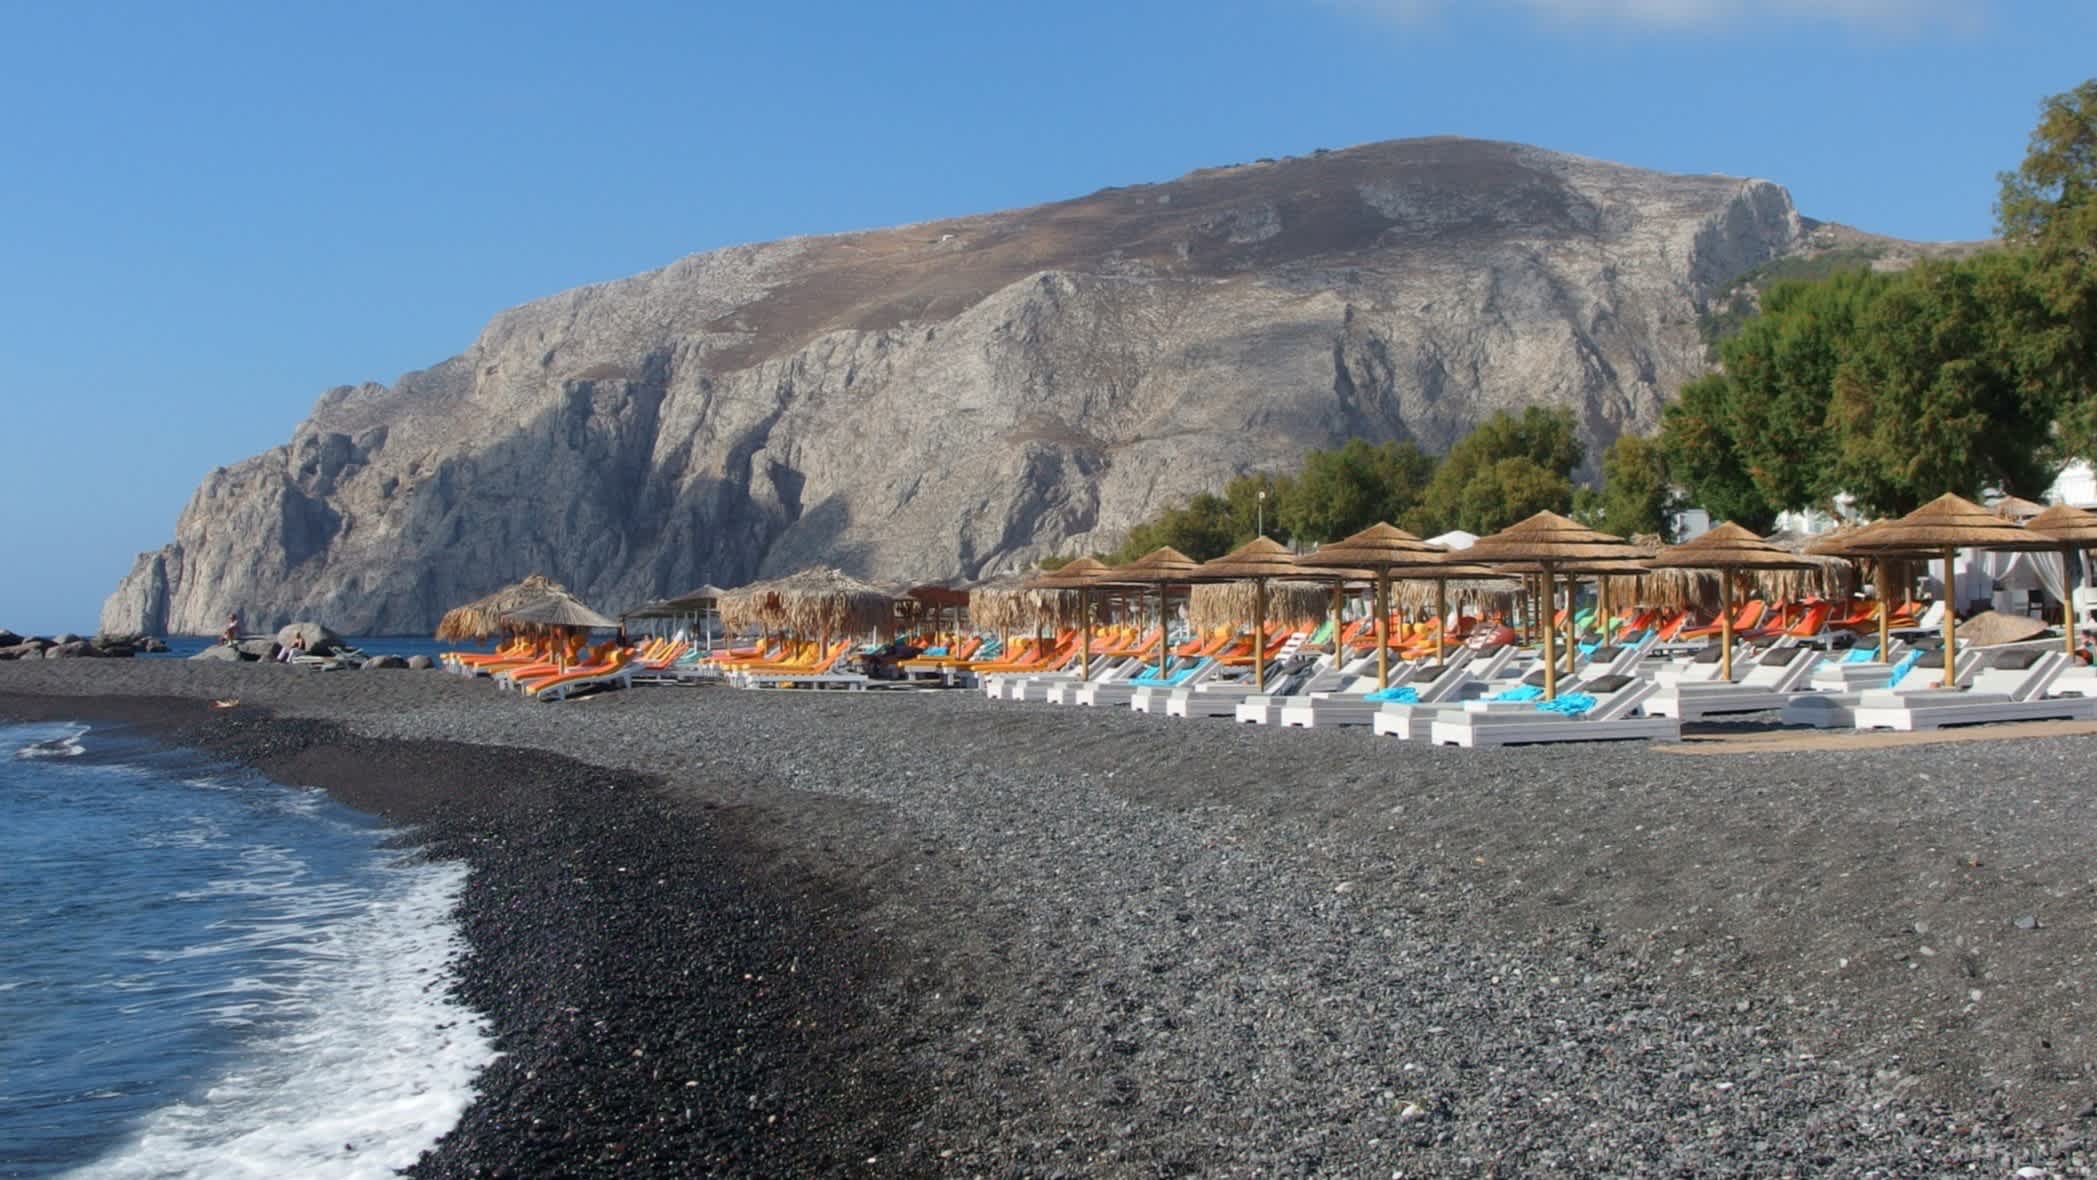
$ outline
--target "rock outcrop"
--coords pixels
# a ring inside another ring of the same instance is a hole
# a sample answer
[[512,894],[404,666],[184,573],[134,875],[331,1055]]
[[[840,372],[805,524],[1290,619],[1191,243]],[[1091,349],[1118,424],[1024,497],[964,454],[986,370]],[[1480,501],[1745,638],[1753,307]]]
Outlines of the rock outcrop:
[[213,632],[230,609],[259,624],[323,616],[352,634],[427,629],[445,608],[540,570],[604,608],[825,561],[877,579],[971,577],[1022,566],[1046,552],[1105,546],[1156,509],[1248,469],[1292,466],[1306,449],[1360,436],[1445,447],[1489,411],[1540,403],[1573,408],[1591,445],[1653,425],[1665,400],[1704,364],[1696,322],[1709,296],[1738,274],[1800,248],[1804,226],[1784,189],[1762,180],[1667,175],[1501,143],[1428,138],[1224,168],[1033,208],[912,226],[715,250],[636,277],[563,293],[498,315],[465,353],[395,383],[330,390],[285,446],[210,473],[182,513],[172,545],[141,557],[104,609],[104,630]]

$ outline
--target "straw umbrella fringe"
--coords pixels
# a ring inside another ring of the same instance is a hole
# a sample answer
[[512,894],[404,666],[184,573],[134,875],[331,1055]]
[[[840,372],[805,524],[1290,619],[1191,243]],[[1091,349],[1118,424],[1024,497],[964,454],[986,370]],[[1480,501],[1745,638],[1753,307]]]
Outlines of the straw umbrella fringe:
[[748,585],[725,593],[718,604],[724,626],[792,632],[806,637],[876,631],[892,617],[894,598],[874,586],[833,568],[811,568],[777,579]]
[[437,639],[447,641],[476,641],[488,638],[503,629],[502,616],[556,594],[567,595],[568,591],[558,583],[535,572],[518,582],[449,611],[441,619],[435,634]]
[[[1252,617],[1254,602],[1253,583],[1246,580],[1197,585],[1190,594],[1188,616],[1191,625],[1202,630],[1231,625]],[[1275,580],[1267,584],[1264,611],[1266,619],[1301,626],[1314,626],[1323,621],[1327,613],[1329,587],[1323,583],[1295,580]]]

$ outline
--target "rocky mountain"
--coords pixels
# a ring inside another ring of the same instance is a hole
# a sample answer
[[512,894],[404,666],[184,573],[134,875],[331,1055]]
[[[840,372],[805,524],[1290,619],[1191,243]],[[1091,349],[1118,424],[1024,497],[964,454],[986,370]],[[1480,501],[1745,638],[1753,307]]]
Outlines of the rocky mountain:
[[452,604],[539,570],[610,609],[710,581],[723,585],[824,561],[879,579],[970,577],[1023,566],[1044,553],[1112,545],[1124,529],[1169,502],[1355,435],[1445,447],[1489,411],[1540,403],[1573,408],[1597,449],[1626,429],[1649,429],[1671,392],[1705,365],[1698,317],[1735,276],[1810,247],[1786,190],[1766,181],[1662,174],[1509,144],[1437,137],[1213,169],[1037,207],[895,228],[719,249],[634,277],[559,294],[497,315],[465,353],[397,381],[329,390],[286,445],[210,473],[183,511],[172,544],[140,558],[103,609],[108,631],[212,631],[234,607],[256,624],[317,617],[346,632],[419,631]]

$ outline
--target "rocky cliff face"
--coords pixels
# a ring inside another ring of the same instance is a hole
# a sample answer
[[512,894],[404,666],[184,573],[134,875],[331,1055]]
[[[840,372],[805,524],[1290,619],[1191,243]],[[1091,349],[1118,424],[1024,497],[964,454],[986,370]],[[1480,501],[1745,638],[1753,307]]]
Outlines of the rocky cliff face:
[[1207,171],[1040,207],[906,227],[716,250],[641,276],[564,293],[498,315],[466,353],[396,383],[330,390],[287,445],[210,474],[183,511],[172,545],[141,557],[104,608],[104,630],[212,631],[236,607],[254,625],[317,617],[346,632],[422,631],[448,606],[538,570],[611,609],[709,581],[726,585],[820,561],[886,580],[974,576],[1020,566],[1047,552],[1102,546],[1168,502],[1355,435],[1444,447],[1489,411],[1540,403],[1573,408],[1593,446],[1653,424],[1664,401],[1704,364],[1696,323],[1708,297],[1736,275],[1800,247],[1802,223],[1780,186],[1753,180],[1665,175],[1501,143],[1430,138]]

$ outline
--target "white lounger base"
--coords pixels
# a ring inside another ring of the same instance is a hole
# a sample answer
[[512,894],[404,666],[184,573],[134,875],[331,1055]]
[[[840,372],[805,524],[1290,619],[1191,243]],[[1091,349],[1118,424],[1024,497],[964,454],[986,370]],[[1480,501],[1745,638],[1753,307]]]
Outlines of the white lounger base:
[[1690,692],[1673,692],[1665,688],[1647,699],[1644,706],[1648,713],[1684,721],[1696,721],[1708,716],[1784,709],[1797,694],[1788,692],[1740,692],[1735,685],[1734,691],[1705,694]]
[[1372,701],[1363,696],[1349,696],[1306,699],[1283,704],[1276,713],[1279,724],[1290,727],[1313,728],[1321,726],[1369,725],[1382,706],[1382,702]]
[[1637,740],[1680,741],[1680,721],[1663,717],[1633,717],[1608,720],[1563,719],[1538,711],[1534,718],[1509,718],[1502,714],[1460,713],[1452,710],[1450,716],[1433,720],[1430,733],[1433,744],[1474,748],[1536,743],[1554,743],[1574,741]]
[[2077,720],[2097,720],[2097,698],[2061,697],[2022,702],[1991,695],[1964,699],[1922,700],[1900,705],[1859,705],[1853,710],[1855,728],[1907,731],[1932,730],[1949,726],[2052,719]]

